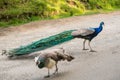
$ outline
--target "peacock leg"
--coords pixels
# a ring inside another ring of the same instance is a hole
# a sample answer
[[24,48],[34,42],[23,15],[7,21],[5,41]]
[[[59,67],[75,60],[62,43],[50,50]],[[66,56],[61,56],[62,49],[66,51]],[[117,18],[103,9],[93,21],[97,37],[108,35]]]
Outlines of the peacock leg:
[[87,50],[89,49],[85,49],[85,45],[86,39],[84,39],[83,44],[83,50]]
[[55,65],[56,67],[56,69],[54,73],[53,74],[59,73],[58,72],[57,61]]
[[50,72],[48,68],[48,75],[44,77],[46,78],[50,77]]
[[95,52],[97,51],[93,50],[90,44],[91,40],[90,42],[89,40],[88,45],[90,49],[90,52]]

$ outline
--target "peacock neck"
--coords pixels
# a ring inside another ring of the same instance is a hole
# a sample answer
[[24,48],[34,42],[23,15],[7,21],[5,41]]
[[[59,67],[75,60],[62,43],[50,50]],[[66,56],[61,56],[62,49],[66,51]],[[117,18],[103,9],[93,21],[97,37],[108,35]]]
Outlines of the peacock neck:
[[95,33],[97,34],[101,32],[103,28],[101,24],[98,28],[95,28]]
[[101,24],[99,27],[99,32],[101,32],[103,28],[103,26]]

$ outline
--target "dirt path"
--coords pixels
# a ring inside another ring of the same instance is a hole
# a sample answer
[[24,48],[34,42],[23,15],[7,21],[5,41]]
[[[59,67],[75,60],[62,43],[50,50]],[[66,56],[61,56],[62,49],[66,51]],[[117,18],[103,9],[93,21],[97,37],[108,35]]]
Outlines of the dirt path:
[[[28,57],[16,59],[17,60],[9,60],[4,56],[0,56],[0,80],[74,80],[120,80],[120,12],[112,12],[114,13],[105,14],[101,14],[86,16],[80,16],[63,19],[53,20],[48,21],[34,22],[20,26],[21,27],[17,28],[4,29],[5,31],[2,30],[2,36],[0,36],[0,51],[3,49],[7,49],[7,50],[18,47],[21,45],[25,45],[30,43],[32,42],[51,35],[64,31],[64,30],[77,29],[85,27],[97,27],[101,21],[105,21],[105,26],[103,30],[100,34],[100,35],[95,38],[91,43],[93,48],[98,51],[96,53],[92,53],[88,51],[82,51],[82,39],[75,39],[69,42],[53,47],[52,48],[64,47],[67,51],[68,52],[74,55],[76,59],[71,62],[72,63],[66,62],[60,62],[59,65],[59,73],[56,75],[49,77],[51,78],[46,79],[42,78],[47,74],[47,69],[38,69],[35,64],[32,56],[30,54]],[[50,72],[53,73],[54,69]]]

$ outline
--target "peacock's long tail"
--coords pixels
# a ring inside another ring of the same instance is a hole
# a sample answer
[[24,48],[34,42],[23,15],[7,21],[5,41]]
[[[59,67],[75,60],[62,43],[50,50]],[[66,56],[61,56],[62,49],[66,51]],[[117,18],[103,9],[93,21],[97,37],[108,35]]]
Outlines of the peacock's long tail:
[[18,56],[32,53],[33,52],[43,50],[45,49],[56,45],[62,43],[73,39],[74,37],[71,35],[72,31],[75,31],[73,30],[67,30],[69,31],[65,31],[55,35],[51,36],[47,38],[41,39],[28,45],[17,48],[14,49],[9,51],[8,54],[11,56]]

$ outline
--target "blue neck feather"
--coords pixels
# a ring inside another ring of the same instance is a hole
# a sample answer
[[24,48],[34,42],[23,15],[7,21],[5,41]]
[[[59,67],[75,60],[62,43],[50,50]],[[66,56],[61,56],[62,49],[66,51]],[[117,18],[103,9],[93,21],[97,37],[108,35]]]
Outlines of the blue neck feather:
[[97,34],[101,32],[103,28],[102,26],[104,25],[100,24],[101,25],[97,28],[93,28],[95,29],[95,33]]

